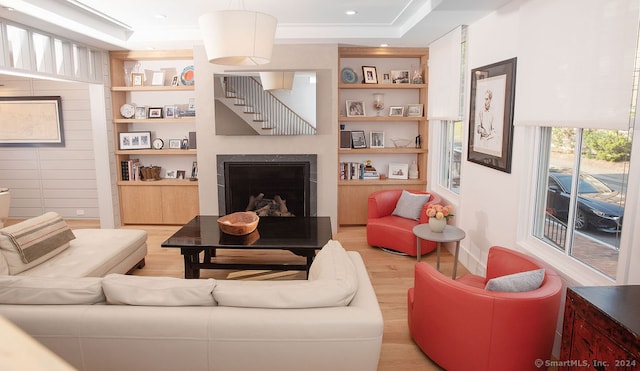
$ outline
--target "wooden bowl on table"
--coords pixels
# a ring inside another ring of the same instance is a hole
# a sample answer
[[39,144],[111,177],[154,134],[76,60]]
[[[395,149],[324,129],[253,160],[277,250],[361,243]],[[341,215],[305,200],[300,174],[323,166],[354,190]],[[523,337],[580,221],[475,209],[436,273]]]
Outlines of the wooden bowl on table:
[[239,236],[248,234],[254,231],[257,227],[259,220],[258,215],[254,212],[235,212],[218,218],[217,222],[222,232],[233,235]]

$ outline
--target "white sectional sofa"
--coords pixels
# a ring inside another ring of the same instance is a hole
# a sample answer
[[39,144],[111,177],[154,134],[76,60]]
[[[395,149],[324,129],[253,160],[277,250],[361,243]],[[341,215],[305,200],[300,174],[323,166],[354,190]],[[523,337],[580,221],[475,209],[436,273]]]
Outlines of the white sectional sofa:
[[382,342],[383,321],[377,299],[361,256],[356,252],[346,252],[337,241],[330,241],[317,255],[306,280],[276,281],[233,281],[206,279],[192,280],[164,277],[152,277],[111,274],[105,277],[63,278],[28,276],[0,276],[0,313],[78,369],[90,371],[135,370],[225,370],[312,370],[376,370]]

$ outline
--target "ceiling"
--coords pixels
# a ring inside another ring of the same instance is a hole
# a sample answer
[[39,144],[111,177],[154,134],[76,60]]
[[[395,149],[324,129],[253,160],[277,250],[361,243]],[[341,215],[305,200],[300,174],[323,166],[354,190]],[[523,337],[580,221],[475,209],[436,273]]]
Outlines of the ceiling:
[[[347,45],[378,46],[383,43],[393,46],[425,46],[459,25],[469,24],[497,9],[512,0],[180,0],[0,0],[0,17],[67,38],[92,46],[109,50],[126,49],[134,50],[153,49],[188,49],[201,42],[198,26],[198,16],[209,11],[232,9],[245,9],[267,13],[277,18],[276,43],[329,43]],[[356,15],[345,15],[348,10],[357,11]]]

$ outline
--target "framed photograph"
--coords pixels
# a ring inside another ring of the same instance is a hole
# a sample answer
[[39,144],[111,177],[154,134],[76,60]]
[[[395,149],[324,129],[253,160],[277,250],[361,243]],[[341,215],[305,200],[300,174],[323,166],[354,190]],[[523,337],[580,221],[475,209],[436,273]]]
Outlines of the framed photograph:
[[468,161],[477,163],[507,173],[511,173],[512,142],[515,87],[516,57],[503,61],[473,69],[471,73],[471,94],[469,124]]
[[164,84],[165,71],[154,71],[152,76],[152,80],[151,85],[154,86],[163,86]]
[[409,70],[392,70],[391,73],[391,79],[394,84],[408,84],[410,83],[409,74]]
[[166,172],[165,178],[173,179],[177,178],[177,170],[171,169],[167,169]]
[[408,164],[404,163],[390,163],[389,165],[389,169],[388,178],[391,179],[408,179]]
[[61,96],[21,96],[19,97],[0,97],[0,146],[11,147],[52,146],[65,147],[61,102]]
[[363,83],[366,84],[376,84],[378,83],[377,76],[376,67],[370,66],[364,66],[362,67],[363,73]]
[[136,106],[135,111],[134,118],[137,119],[146,119],[147,117],[147,107],[145,106]]
[[370,142],[370,148],[384,148],[384,132],[372,132],[374,131],[370,132],[370,139],[369,144]]
[[176,178],[179,179],[185,179],[186,177],[186,171],[184,170],[177,170],[176,174]]
[[170,139],[169,142],[169,149],[181,149],[182,140],[178,139]]
[[198,171],[198,165],[197,161],[193,161],[192,166],[191,174],[190,179],[195,180],[197,179]]
[[346,111],[347,117],[364,117],[365,115],[365,109],[364,102],[362,101],[355,101],[347,100],[346,103]]
[[139,131],[135,132],[119,132],[119,150],[132,150],[147,149],[151,149],[151,131]]
[[177,75],[173,75],[171,79],[171,86],[179,86],[179,76]]
[[159,107],[150,107],[148,110],[148,118],[162,118],[163,116],[163,108]]
[[350,149],[352,148],[352,144],[351,131],[341,130],[340,133],[340,149]]
[[144,80],[145,76],[144,73],[131,73],[132,85],[133,86],[143,86],[144,84]]
[[407,117],[422,117],[423,115],[423,104],[409,104],[407,107]]
[[352,145],[353,148],[367,148],[366,141],[366,139],[364,131],[351,131]]
[[391,81],[390,74],[388,73],[384,73],[383,76],[383,83],[387,84],[392,82]]
[[398,117],[403,117],[404,115],[404,107],[402,106],[391,106],[389,109],[389,116]]
[[175,118],[175,112],[176,108],[175,105],[168,105],[164,106],[163,114],[164,118]]

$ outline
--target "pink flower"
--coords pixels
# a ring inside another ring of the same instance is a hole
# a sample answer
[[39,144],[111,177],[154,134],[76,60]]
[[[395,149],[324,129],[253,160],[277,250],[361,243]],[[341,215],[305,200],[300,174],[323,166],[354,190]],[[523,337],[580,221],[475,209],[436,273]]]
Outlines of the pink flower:
[[434,217],[439,220],[443,219],[443,218],[447,220],[454,216],[451,212],[451,206],[449,205],[444,206],[439,204],[435,204],[433,205],[427,205],[426,213],[427,217]]

